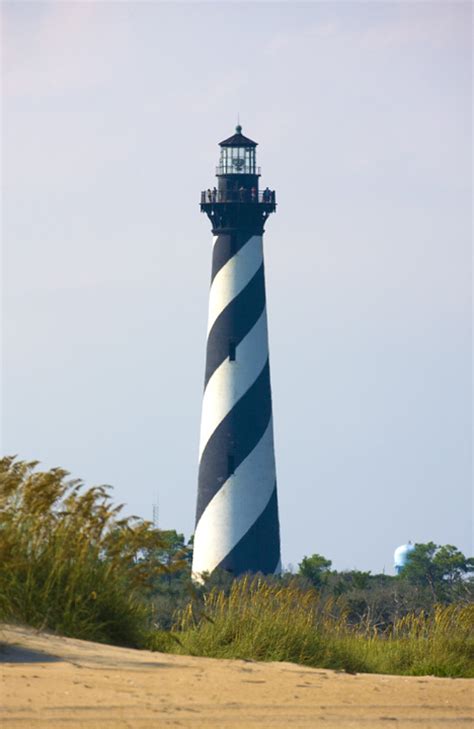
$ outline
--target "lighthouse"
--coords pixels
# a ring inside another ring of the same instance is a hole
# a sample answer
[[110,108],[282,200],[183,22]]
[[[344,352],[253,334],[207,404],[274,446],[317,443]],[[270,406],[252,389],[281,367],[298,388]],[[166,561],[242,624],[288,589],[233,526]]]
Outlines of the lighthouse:
[[217,185],[201,193],[201,211],[207,214],[212,226],[213,240],[205,376],[200,436],[198,490],[192,573],[195,581],[202,581],[202,575],[220,568],[236,576],[246,572],[277,573],[281,570],[279,526],[273,428],[263,251],[263,232],[268,216],[276,210],[275,192],[269,189],[259,190],[260,169],[256,165],[256,142],[243,135],[239,124],[234,135],[220,143],[220,158],[216,171]]

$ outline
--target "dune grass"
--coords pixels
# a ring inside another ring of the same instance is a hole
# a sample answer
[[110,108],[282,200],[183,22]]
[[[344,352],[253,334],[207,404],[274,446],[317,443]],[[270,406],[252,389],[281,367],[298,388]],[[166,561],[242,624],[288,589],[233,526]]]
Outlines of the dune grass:
[[303,591],[294,584],[283,586],[269,584],[262,579],[246,577],[233,583],[229,595],[217,589],[205,597],[202,610],[191,604],[178,616],[172,644],[167,637],[160,649],[205,656],[272,661],[288,661],[310,666],[357,672],[464,677],[474,676],[474,605],[437,606],[431,615],[411,614],[396,622],[390,630],[383,633],[366,624],[351,625],[337,600],[322,602],[314,590]]
[[36,470],[37,464],[17,461],[13,458],[2,458],[0,464],[0,619],[51,629],[68,636],[125,645],[141,645],[148,611],[140,593],[140,586],[147,577],[151,566],[145,555],[159,542],[159,536],[148,523],[139,520],[119,518],[120,507],[113,507],[105,487],[94,487],[86,490],[80,480],[68,480],[68,473],[59,468],[44,473]]

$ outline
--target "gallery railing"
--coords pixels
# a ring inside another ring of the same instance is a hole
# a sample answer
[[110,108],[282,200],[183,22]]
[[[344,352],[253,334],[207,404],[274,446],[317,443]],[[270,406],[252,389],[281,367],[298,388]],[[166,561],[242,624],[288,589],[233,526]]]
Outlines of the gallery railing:
[[222,203],[261,203],[276,204],[275,191],[267,189],[262,191],[243,189],[235,191],[222,191],[209,189],[201,192],[201,204]]

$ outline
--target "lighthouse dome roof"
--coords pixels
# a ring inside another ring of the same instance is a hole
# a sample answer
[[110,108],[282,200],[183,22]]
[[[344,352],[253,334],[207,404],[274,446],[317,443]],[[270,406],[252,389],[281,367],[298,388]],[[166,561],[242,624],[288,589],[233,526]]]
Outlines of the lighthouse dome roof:
[[237,125],[235,134],[219,143],[219,146],[224,147],[256,147],[258,143],[243,135],[241,126]]

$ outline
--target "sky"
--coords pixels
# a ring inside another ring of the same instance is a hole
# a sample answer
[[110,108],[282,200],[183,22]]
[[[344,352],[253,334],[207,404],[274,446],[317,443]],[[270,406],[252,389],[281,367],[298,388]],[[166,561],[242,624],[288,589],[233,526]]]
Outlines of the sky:
[[283,564],[296,569],[304,555],[319,553],[332,560],[334,568],[393,572],[393,549],[408,540],[453,545],[472,555],[471,426],[471,101],[471,4],[462,2],[40,2],[2,2],[1,104],[2,250],[2,453],[65,468],[88,484],[112,484],[114,502],[124,503],[124,513],[151,519],[153,503],[158,503],[160,527],[192,535],[197,491],[197,465],[212,241],[209,221],[199,210],[200,191],[213,185],[220,141],[232,134],[239,114],[244,133],[257,141],[262,185],[277,190],[278,211],[266,225],[265,255],[271,367]]

